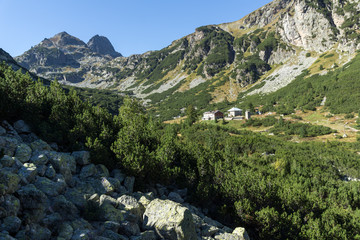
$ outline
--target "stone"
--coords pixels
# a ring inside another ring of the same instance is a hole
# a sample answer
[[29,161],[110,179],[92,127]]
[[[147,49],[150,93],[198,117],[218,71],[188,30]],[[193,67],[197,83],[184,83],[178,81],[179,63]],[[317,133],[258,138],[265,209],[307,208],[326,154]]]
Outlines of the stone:
[[67,184],[70,184],[72,178],[72,174],[76,172],[76,162],[74,158],[68,154],[64,153],[51,152],[49,158],[49,160],[52,165],[56,171],[58,173],[62,174],[64,177]]
[[70,240],[72,238],[74,230],[70,224],[66,223],[62,223],[59,228],[58,231],[58,237],[59,237],[65,240]]
[[12,167],[14,165],[15,161],[15,159],[14,158],[7,155],[4,155],[0,160],[0,165],[1,163],[3,167]]
[[128,240],[128,238],[113,231],[109,230],[105,230],[102,234],[102,236],[108,238],[112,240]]
[[122,173],[120,169],[115,169],[111,172],[111,176],[119,180],[121,184],[123,182],[126,176],[126,175]]
[[11,157],[14,156],[14,155],[19,143],[19,141],[13,138],[6,137],[0,136],[0,151],[3,150],[4,150],[4,155],[7,155]]
[[118,230],[120,226],[121,225],[117,222],[111,221],[106,221],[104,224],[104,228],[108,230],[110,230],[114,232],[118,232]]
[[144,206],[135,199],[134,197],[126,195],[123,195],[117,199],[118,207],[121,208],[125,209],[125,210],[130,212],[136,216],[139,222],[140,221],[142,220],[143,213],[144,215],[145,210]]
[[41,209],[45,208],[48,200],[45,194],[34,186],[33,184],[28,184],[28,185],[21,187],[17,192],[20,201],[23,208],[28,209]]
[[96,165],[97,172],[97,176],[100,177],[106,177],[106,178],[110,176],[108,169],[106,168],[107,167],[101,164],[97,164],[99,165]]
[[16,240],[16,239],[12,237],[7,233],[1,233],[0,231],[0,239],[3,240]]
[[56,172],[54,168],[50,163],[49,166],[46,168],[45,175],[47,178],[52,179],[56,176]]
[[152,230],[147,230],[149,231],[142,232],[141,235],[141,240],[156,240],[157,238],[156,233]]
[[56,212],[45,216],[44,217],[41,222],[43,226],[44,226],[50,229],[55,229],[59,224],[59,223],[63,221],[63,220],[60,214]]
[[94,164],[91,164],[87,165],[83,167],[82,167],[81,171],[79,175],[80,179],[84,179],[96,175],[97,171],[96,166]]
[[51,236],[51,231],[48,229],[37,224],[34,224],[30,226],[30,230],[27,233],[30,239],[43,240],[49,240]]
[[47,151],[35,151],[34,153],[33,151],[31,158],[30,157],[30,162],[31,162],[38,166],[41,165],[46,165],[48,163],[49,159],[47,155],[48,154],[50,153]]
[[171,192],[170,194],[169,192],[168,199],[179,203],[183,203],[184,201],[181,196],[177,193],[175,192]]
[[3,126],[7,132],[6,136],[12,138],[16,139],[18,142],[22,142],[22,140],[20,136],[19,136],[17,132],[7,121],[4,121],[0,124],[2,124],[2,128]]
[[226,233],[221,233],[216,235],[215,234],[214,239],[219,240],[244,240],[244,238],[236,234]]
[[224,226],[224,225],[217,221],[210,218],[206,216],[205,216],[203,220],[204,220],[204,222],[212,226],[218,227],[219,228],[223,228]]
[[20,178],[25,179],[28,183],[32,183],[35,179],[38,173],[37,168],[33,163],[25,163],[21,169],[19,170],[18,175]]
[[76,230],[75,230],[71,239],[72,240],[88,240],[93,239],[92,236],[91,231],[87,229],[78,229]]
[[124,220],[124,215],[121,211],[121,210],[115,208],[113,205],[109,204],[104,204],[100,206],[100,210],[102,215],[101,218],[108,221],[120,222]]
[[17,148],[15,153],[15,157],[21,162],[23,163],[28,162],[31,156],[31,152],[32,152],[30,147],[26,144],[25,143],[21,143]]
[[19,212],[21,206],[20,204],[20,200],[14,196],[12,195],[5,195],[2,202],[1,200],[0,203],[0,218],[6,217],[9,216],[17,216]]
[[212,237],[214,235],[219,232],[220,229],[214,226],[213,226],[206,224],[201,227],[201,235],[204,236]]
[[144,214],[144,220],[143,225],[144,229],[150,229],[148,230],[156,229],[164,239],[175,240],[180,239],[185,240],[196,240],[197,238],[195,227],[192,216],[190,210],[182,206],[178,203],[168,200],[164,200],[156,199],[152,201],[147,207]]
[[140,235],[140,229],[138,224],[127,221],[124,221],[120,223],[119,233],[122,234],[123,234],[129,237],[131,236],[135,236]]
[[232,233],[239,236],[243,239],[246,240],[250,240],[250,238],[248,234],[245,229],[246,228],[238,227],[237,228],[236,227]]
[[139,203],[143,205],[144,208],[148,208],[147,207],[153,199],[151,199],[145,195],[145,196],[140,197],[139,202]]
[[17,191],[18,187],[19,189],[20,178],[19,176],[13,173],[3,169],[0,169],[0,195],[9,194],[11,194]]
[[0,136],[4,136],[6,133],[6,129],[0,126]]
[[48,196],[52,197],[56,197],[57,196],[63,191],[66,186],[66,185],[64,182],[60,181],[56,182],[44,177],[38,177],[34,183],[35,186]]
[[10,216],[3,219],[3,224],[1,224],[0,229],[2,231],[6,231],[12,234],[17,233],[19,231],[21,224],[22,220],[15,216]]
[[30,142],[30,146],[33,151],[51,151],[53,150],[47,143],[40,139],[35,141],[31,143]]
[[77,188],[68,188],[65,193],[64,195],[66,199],[74,204],[77,208],[82,209],[86,206],[86,200],[84,196],[84,192],[83,192]]
[[15,130],[19,133],[30,133],[31,131],[30,127],[22,120],[19,120],[15,122],[14,125]]
[[76,208],[74,204],[67,200],[66,199],[63,195],[59,195],[61,196],[57,196],[52,207],[52,209],[60,214],[63,219],[68,220],[72,220],[76,218],[79,214],[79,212],[77,208]]
[[37,171],[39,176],[44,177],[47,169],[47,166],[45,165],[38,165],[37,167]]
[[86,165],[90,163],[90,153],[87,151],[75,151],[70,155],[74,157],[77,164],[82,165]]
[[118,203],[117,204],[117,200],[111,197],[112,196],[104,195],[104,194],[100,196],[99,202],[100,206],[104,204],[110,204],[114,206],[115,207],[116,207]]
[[130,193],[134,192],[133,191],[133,189],[135,181],[135,177],[126,177],[124,181],[124,185],[125,187],[129,192]]

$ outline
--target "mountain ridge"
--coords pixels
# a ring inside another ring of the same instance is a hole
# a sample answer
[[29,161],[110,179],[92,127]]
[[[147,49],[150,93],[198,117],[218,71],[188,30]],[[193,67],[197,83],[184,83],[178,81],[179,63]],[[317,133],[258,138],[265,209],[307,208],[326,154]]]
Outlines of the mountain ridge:
[[[353,58],[356,50],[360,49],[360,41],[358,28],[359,22],[356,17],[359,12],[359,6],[358,1],[340,1],[275,0],[241,19],[235,22],[199,27],[195,32],[173,42],[169,46],[158,51],[152,51],[127,57],[115,58],[93,58],[93,61],[82,63],[77,67],[70,64],[70,68],[58,67],[44,71],[41,66],[30,67],[30,70],[52,79],[61,79],[63,83],[77,86],[133,92],[135,96],[153,104],[166,100],[173,101],[175,93],[189,95],[191,91],[204,96],[202,100],[196,100],[193,104],[205,107],[204,99],[209,103],[221,102],[226,99],[230,101],[237,101],[239,94],[245,91],[251,86],[260,82],[265,84],[258,92],[263,93],[272,92],[288,84],[304,71],[310,68],[315,69],[319,58],[323,53],[331,52],[339,56],[331,64],[341,66]],[[312,70],[311,74],[327,72]],[[277,84],[269,84],[275,79]]]

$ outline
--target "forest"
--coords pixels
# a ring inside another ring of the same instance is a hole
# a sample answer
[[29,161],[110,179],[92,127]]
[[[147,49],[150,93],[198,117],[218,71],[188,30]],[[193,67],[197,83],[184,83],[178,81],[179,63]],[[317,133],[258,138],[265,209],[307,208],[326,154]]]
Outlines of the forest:
[[[92,161],[96,163],[103,163],[109,167],[118,166],[137,177],[137,188],[140,189],[147,185],[158,183],[187,187],[191,192],[191,202],[199,206],[208,209],[210,214],[221,222],[234,226],[245,226],[252,239],[360,239],[360,181],[346,181],[346,177],[360,178],[360,142],[348,143],[335,141],[298,143],[286,141],[276,136],[267,136],[249,131],[240,131],[226,126],[197,123],[198,112],[190,104],[186,111],[187,118],[179,124],[164,124],[147,113],[142,104],[126,96],[116,115],[111,114],[105,109],[82,100],[74,88],[66,92],[58,82],[52,82],[50,86],[44,86],[41,81],[34,82],[29,74],[24,74],[20,71],[15,72],[3,63],[0,67],[0,120],[14,121],[22,119],[29,123],[36,134],[48,142],[57,142],[62,150],[67,151],[83,149],[90,149]],[[291,128],[286,122],[278,123],[269,121],[272,126]],[[327,131],[327,129],[308,129],[304,127],[308,132]],[[315,93],[322,83],[313,83]],[[339,77],[347,78],[339,72]],[[335,77],[329,81],[335,81]]]

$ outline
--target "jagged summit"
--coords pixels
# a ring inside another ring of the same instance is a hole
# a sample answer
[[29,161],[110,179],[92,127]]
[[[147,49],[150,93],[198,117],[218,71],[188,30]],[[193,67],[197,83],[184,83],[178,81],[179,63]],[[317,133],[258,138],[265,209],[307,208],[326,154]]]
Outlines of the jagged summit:
[[117,57],[121,57],[122,56],[120,53],[116,52],[113,46],[107,37],[96,35],[95,36],[91,38],[87,44],[89,48],[93,51],[103,55],[109,55],[115,58]]
[[48,40],[52,41],[57,47],[62,47],[70,45],[84,46],[85,48],[86,44],[84,42],[77,38],[71,35],[64,31],[64,32],[59,33]]

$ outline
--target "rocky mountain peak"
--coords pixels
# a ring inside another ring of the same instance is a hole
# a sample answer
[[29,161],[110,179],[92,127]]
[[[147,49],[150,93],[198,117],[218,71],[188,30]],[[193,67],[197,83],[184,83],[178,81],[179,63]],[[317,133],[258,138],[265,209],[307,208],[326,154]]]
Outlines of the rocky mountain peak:
[[123,56],[120,53],[116,52],[113,46],[107,37],[96,35],[95,36],[91,38],[87,44],[89,48],[93,51],[102,55],[109,55],[114,58]]
[[64,32],[59,33],[52,37],[53,38],[48,39],[55,44],[55,46],[59,47],[63,47],[71,45],[80,46],[84,46],[85,48],[86,44],[84,42],[77,38],[71,35],[64,31]]

